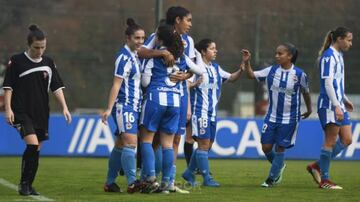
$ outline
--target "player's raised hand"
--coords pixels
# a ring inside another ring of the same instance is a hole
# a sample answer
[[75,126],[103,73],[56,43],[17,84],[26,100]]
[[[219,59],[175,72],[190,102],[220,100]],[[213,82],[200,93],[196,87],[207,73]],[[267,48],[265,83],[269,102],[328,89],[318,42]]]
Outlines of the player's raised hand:
[[251,57],[251,55],[250,51],[246,49],[242,49],[241,51],[242,55],[242,60],[244,63],[250,61]]
[[245,64],[246,63],[242,62],[239,67],[239,68],[241,71],[245,71],[246,69],[245,68]]

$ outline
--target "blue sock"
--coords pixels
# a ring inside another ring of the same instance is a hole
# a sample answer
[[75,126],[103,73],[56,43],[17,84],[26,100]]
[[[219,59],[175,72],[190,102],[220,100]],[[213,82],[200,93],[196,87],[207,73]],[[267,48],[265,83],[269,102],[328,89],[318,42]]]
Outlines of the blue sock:
[[106,184],[109,185],[115,182],[116,178],[118,175],[119,170],[120,170],[122,165],[121,164],[122,148],[116,148],[114,147],[110,155],[108,163],[108,168]]
[[196,169],[197,167],[198,169],[197,159],[196,161],[196,156],[198,149],[197,149],[193,151],[191,156],[189,164],[187,170],[188,170],[192,173],[194,173]]
[[204,179],[204,180],[208,180],[210,178],[209,171],[208,153],[208,151],[198,150],[197,150],[196,154],[196,158],[197,164],[202,175]]
[[170,183],[174,183],[175,182],[176,174],[176,165],[175,164],[172,166],[170,178]]
[[128,185],[132,184],[136,179],[136,159],[135,154],[136,156],[135,148],[128,147],[124,147],[122,152],[121,161],[125,174],[127,178]]
[[272,165],[270,170],[269,177],[270,179],[274,180],[279,176],[281,168],[282,168],[284,164],[284,160],[285,156],[284,157],[284,152],[274,152],[274,157],[272,163]]
[[[331,158],[335,158],[338,154],[346,148],[346,146],[345,145],[341,143],[340,139],[338,139],[334,147],[333,146],[333,150],[332,153]],[[317,165],[320,165],[320,160],[318,160],[317,163]]]
[[162,171],[162,163],[163,159],[162,148],[163,147],[159,146],[158,147],[155,151],[155,170],[156,176],[159,176],[161,171]]
[[332,154],[332,152],[331,150],[327,150],[323,148],[322,150],[321,148],[320,160],[320,164],[319,164],[321,172],[321,179],[329,179],[329,172],[330,162]]
[[164,182],[169,183],[170,179],[170,177],[173,165],[174,157],[174,152],[173,148],[165,148],[161,149],[163,150],[162,175],[162,182]]
[[147,142],[143,143],[142,143],[141,147],[142,163],[143,167],[142,168],[144,171],[146,177],[155,177],[155,157],[153,148],[151,143],[145,143]]
[[332,156],[330,157],[334,158],[343,150],[347,147],[345,145],[341,143],[340,139],[338,139],[334,147],[333,146]]
[[141,163],[141,167],[140,178],[142,181],[146,180],[146,176],[145,171],[143,164],[144,163]]
[[265,154],[266,157],[269,162],[272,163],[275,155],[275,153],[272,149],[270,152],[266,153]]

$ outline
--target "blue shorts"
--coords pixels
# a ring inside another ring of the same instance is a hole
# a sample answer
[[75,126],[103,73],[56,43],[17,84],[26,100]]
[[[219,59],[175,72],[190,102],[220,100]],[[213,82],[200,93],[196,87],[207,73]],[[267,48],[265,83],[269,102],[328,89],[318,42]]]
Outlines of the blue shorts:
[[349,114],[348,112],[344,112],[344,119],[341,121],[337,121],[336,118],[335,111],[328,109],[324,108],[320,108],[319,110],[318,108],[318,114],[321,125],[324,130],[326,126],[326,125],[332,123],[333,123],[339,126],[350,125],[350,119]]
[[194,114],[192,117],[192,135],[194,138],[195,139],[209,139],[213,142],[215,138],[216,132],[216,122],[211,120],[207,118],[197,118],[196,114],[195,116]]
[[117,131],[121,134],[122,133],[126,133],[133,134],[137,135],[138,129],[139,112],[134,111],[132,107],[128,106],[118,103],[116,103],[112,111],[112,115],[117,127]]
[[154,132],[158,131],[167,133],[171,134],[175,134],[178,130],[179,121],[180,115],[180,109],[179,107],[167,106],[163,106],[156,102],[150,100],[146,100],[144,103],[141,116],[141,124],[148,130],[152,132]]
[[295,144],[298,127],[298,123],[283,124],[279,123],[273,123],[265,120],[262,129],[261,144],[275,144],[282,147],[287,148],[293,147]]
[[175,135],[184,135],[186,130],[187,117],[188,103],[188,98],[187,94],[182,96],[181,95],[180,104],[180,116],[178,130]]

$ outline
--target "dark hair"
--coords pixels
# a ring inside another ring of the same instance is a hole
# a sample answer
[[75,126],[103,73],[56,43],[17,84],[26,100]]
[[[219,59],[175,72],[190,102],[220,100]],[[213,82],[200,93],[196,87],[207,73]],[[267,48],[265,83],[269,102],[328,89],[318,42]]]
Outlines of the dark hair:
[[31,31],[28,33],[27,40],[29,46],[36,40],[44,40],[46,38],[45,34],[41,31],[37,25],[33,24],[31,25],[30,25],[28,29]]
[[128,18],[126,22],[126,23],[128,26],[125,31],[125,35],[129,36],[133,35],[136,31],[140,30],[144,30],[141,26],[135,23],[134,19],[130,18]]
[[287,42],[288,43],[282,43],[281,45],[286,47],[286,49],[288,50],[288,54],[289,52],[292,56],[291,61],[294,65],[295,64],[297,59],[298,53],[298,51],[296,47],[294,47],[296,46],[292,44]]
[[166,24],[167,24],[166,21],[167,20],[163,18],[159,20],[158,26],[160,26]]
[[331,44],[336,42],[336,41],[339,36],[342,40],[343,39],[347,36],[348,33],[352,33],[351,32],[348,28],[344,27],[338,27],[334,30],[330,30],[326,35],[322,46],[319,51],[319,57],[321,57],[321,56],[325,50],[329,48]]
[[181,37],[175,30],[173,26],[167,24],[163,24],[158,27],[157,32],[158,39],[162,41],[164,46],[168,48],[167,49],[175,58],[176,59],[180,57],[183,53],[184,49],[184,46]]
[[170,25],[175,25],[176,19],[178,16],[181,19],[191,13],[190,12],[190,11],[183,7],[179,6],[173,6],[168,9],[166,13],[166,23]]
[[214,41],[210,39],[206,38],[207,39],[202,39],[202,40],[195,44],[195,48],[201,53],[203,52],[201,51],[206,51],[208,47],[209,47],[211,43],[214,43]]

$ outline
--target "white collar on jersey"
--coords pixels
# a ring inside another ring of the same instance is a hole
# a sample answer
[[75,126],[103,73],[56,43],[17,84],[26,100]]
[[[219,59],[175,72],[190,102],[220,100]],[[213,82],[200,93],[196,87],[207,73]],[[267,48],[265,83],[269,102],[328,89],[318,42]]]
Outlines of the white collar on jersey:
[[211,61],[210,60],[209,64],[206,64],[204,61],[203,63],[206,68],[211,68],[213,66]]
[[133,58],[136,58],[137,56],[137,51],[131,51],[131,50],[127,44],[124,45],[126,46],[124,46],[126,50],[130,53]]
[[284,69],[280,64],[280,67],[283,72],[287,72],[291,71],[294,67],[294,64],[292,64],[291,68],[287,69]]
[[332,46],[330,46],[330,47],[337,56],[341,56],[341,52],[340,52],[337,50]]
[[35,63],[40,63],[41,62],[43,58],[41,57],[37,59],[34,59],[29,56],[26,50],[24,53],[27,58],[31,61]]

